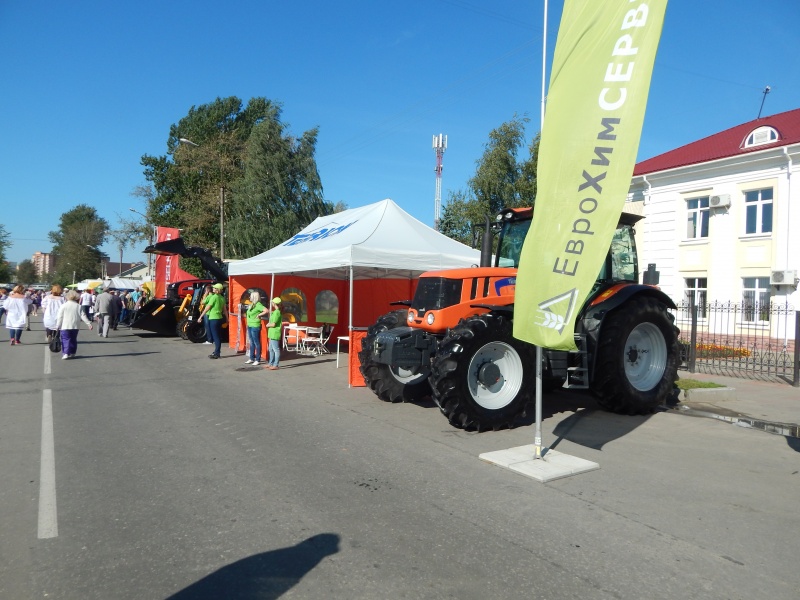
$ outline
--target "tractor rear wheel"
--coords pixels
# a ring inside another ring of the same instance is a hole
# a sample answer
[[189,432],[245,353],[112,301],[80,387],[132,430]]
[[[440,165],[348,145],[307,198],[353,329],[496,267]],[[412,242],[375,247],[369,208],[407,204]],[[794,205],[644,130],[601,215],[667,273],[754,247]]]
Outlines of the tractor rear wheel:
[[654,298],[642,296],[634,298],[607,316],[603,322],[597,347],[595,373],[591,386],[601,407],[612,412],[631,415],[652,413],[672,392],[677,376],[679,358],[678,329],[673,325],[674,317],[668,313],[666,306]]
[[434,400],[452,425],[461,428],[483,430],[511,427],[515,420],[526,415],[535,393],[535,347],[512,337],[512,320],[500,315],[481,315],[464,320],[448,332],[438,349],[432,365],[431,384]]
[[417,372],[399,368],[373,361],[371,349],[375,338],[379,333],[405,325],[407,310],[397,310],[382,316],[368,330],[367,334],[362,340],[362,348],[359,353],[360,365],[360,371],[367,385],[381,400],[393,403],[415,401],[430,395],[430,386],[428,381],[429,369],[423,369]]

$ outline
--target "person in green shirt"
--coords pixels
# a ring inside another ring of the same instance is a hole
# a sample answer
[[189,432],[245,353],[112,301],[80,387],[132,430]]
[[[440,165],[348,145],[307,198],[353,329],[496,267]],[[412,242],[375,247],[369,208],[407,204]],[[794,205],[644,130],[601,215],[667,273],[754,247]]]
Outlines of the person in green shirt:
[[272,311],[267,325],[267,333],[269,341],[268,360],[268,369],[275,370],[279,368],[281,336],[282,328],[282,317],[280,307],[281,301],[281,297],[274,297],[271,302],[271,307]]
[[261,338],[262,322],[261,317],[267,315],[269,311],[260,301],[260,294],[257,290],[250,293],[250,303],[246,312],[246,318],[249,347],[248,359],[244,364],[251,364],[258,367],[262,354]]
[[227,307],[225,298],[222,292],[224,288],[223,283],[217,283],[212,286],[212,294],[206,297],[203,309],[198,319],[202,321],[204,316],[208,315],[208,321],[214,345],[214,352],[208,356],[212,359],[217,359],[220,357],[222,332],[222,325],[227,316]]

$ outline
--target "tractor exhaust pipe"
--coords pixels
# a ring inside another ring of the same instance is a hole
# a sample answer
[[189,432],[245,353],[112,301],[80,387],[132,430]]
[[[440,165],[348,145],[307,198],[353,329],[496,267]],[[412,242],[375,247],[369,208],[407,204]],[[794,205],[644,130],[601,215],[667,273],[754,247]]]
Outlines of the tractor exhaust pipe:
[[482,238],[480,260],[480,267],[488,267],[492,266],[492,250],[493,238],[491,230],[491,221],[488,215],[485,218],[485,227]]

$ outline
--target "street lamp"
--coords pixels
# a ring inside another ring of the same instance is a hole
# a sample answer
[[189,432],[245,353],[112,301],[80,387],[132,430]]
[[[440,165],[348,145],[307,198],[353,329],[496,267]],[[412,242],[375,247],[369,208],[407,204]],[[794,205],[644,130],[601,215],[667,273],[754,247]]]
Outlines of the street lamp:
[[[129,208],[129,212],[130,211],[144,218],[147,224],[150,222],[149,218],[144,214],[138,211],[133,208]],[[152,254],[148,253],[148,277],[152,278],[152,271],[151,267],[152,263]],[[154,242],[155,225],[154,223],[150,229],[150,240],[149,245],[152,246]]]
[[[220,189],[219,203],[220,221],[220,242],[219,246],[220,260],[224,261],[224,213],[225,191],[224,185]],[[179,138],[179,143],[195,147],[200,147],[200,145],[186,138]]]
[[106,279],[106,263],[104,259],[105,257],[104,253],[98,248],[94,246],[86,244],[86,247],[96,251],[100,254],[101,270],[101,279]]

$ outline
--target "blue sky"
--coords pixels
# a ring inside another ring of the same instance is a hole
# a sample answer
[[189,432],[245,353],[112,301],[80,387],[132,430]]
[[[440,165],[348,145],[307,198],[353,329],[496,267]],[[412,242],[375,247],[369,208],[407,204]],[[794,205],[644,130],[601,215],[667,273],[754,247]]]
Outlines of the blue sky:
[[[50,249],[47,232],[57,229],[60,215],[81,203],[92,205],[114,226],[119,216],[130,217],[129,206],[145,212],[131,190],[145,183],[139,158],[144,154],[164,155],[170,125],[180,120],[190,108],[225,96],[265,97],[283,104],[283,119],[296,134],[318,125],[317,160],[327,200],[356,207],[390,197],[420,221],[432,225],[435,193],[433,134],[448,135],[442,183],[444,200],[451,190],[464,189],[492,129],[518,114],[530,116],[529,138],[539,129],[543,1],[408,0],[404,2],[328,1],[285,2],[180,0],[123,2],[1,0],[0,5],[0,220],[13,241],[6,257],[17,262]],[[765,85],[771,86],[763,112],[764,116],[800,107],[800,2],[792,0],[673,2],[668,5],[639,152],[640,161],[757,117]],[[549,1],[548,66],[551,59],[563,2]],[[126,251],[125,262],[143,259],[139,249]],[[119,254],[109,243],[103,248],[115,260]]]

